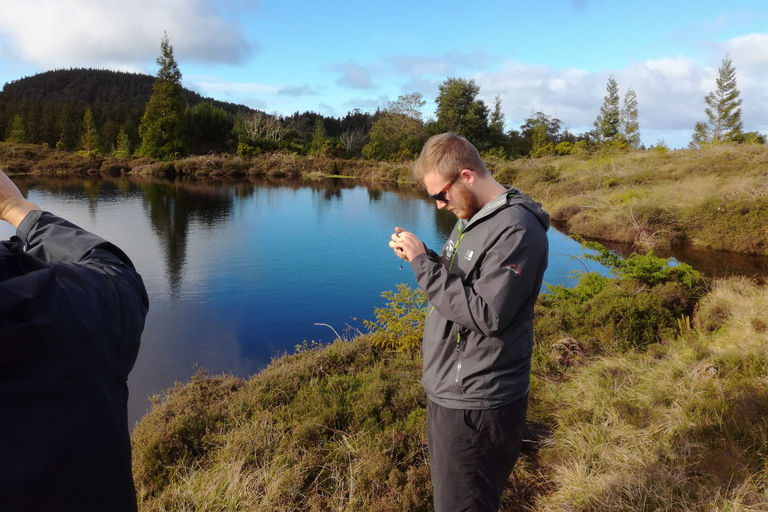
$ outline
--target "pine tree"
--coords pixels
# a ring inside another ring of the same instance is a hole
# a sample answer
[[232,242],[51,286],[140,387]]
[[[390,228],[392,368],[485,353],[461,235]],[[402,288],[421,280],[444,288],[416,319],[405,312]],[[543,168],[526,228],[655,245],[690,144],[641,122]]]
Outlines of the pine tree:
[[692,140],[689,144],[689,148],[694,149],[699,149],[702,145],[708,144],[712,142],[712,135],[709,128],[708,124],[704,122],[697,122],[694,131],[693,135]]
[[313,135],[310,149],[310,153],[315,156],[323,156],[327,138],[322,117],[318,116],[316,120],[315,129]]
[[86,110],[83,121],[83,127],[84,131],[81,140],[81,150],[88,152],[93,152],[98,150],[98,135],[94,125],[91,108],[89,106]]
[[634,149],[638,149],[641,144],[638,119],[638,107],[636,94],[634,90],[630,87],[627,91],[624,98],[624,104],[621,113],[621,132],[627,144]]
[[613,75],[611,75],[606,88],[608,93],[604,98],[604,102],[600,110],[600,113],[594,123],[596,136],[599,144],[605,146],[618,139],[620,132],[620,117],[618,85]]
[[715,143],[719,142],[736,141],[740,139],[743,133],[743,125],[741,119],[741,108],[742,100],[738,98],[740,94],[736,82],[735,69],[730,58],[726,56],[722,61],[718,72],[717,89],[706,96],[705,100],[708,106],[705,110],[711,132],[711,140]]
[[26,132],[24,127],[24,123],[21,114],[16,114],[13,119],[10,135],[6,140],[6,142],[13,143],[22,143],[26,142]]
[[189,144],[185,121],[186,104],[181,83],[181,74],[173,54],[173,49],[166,32],[161,41],[161,56],[156,60],[160,68],[153,85],[153,93],[147,105],[139,127],[139,131],[142,141],[139,151],[140,155],[163,159],[171,159],[188,154]]
[[493,148],[498,148],[501,152],[502,156],[504,154],[503,147],[506,141],[504,130],[505,117],[502,111],[502,103],[500,95],[496,95],[494,101],[494,108],[491,114],[489,129],[489,145]]
[[123,128],[121,128],[117,138],[117,143],[116,148],[112,156],[119,158],[123,158],[127,157],[131,155],[129,137]]

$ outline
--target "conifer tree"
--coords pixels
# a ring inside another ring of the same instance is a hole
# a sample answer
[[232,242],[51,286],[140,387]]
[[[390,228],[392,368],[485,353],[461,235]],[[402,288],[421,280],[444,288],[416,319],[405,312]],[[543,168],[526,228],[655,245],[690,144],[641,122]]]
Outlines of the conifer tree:
[[317,156],[323,156],[327,138],[325,129],[322,117],[318,116],[316,120],[315,129],[312,139],[310,150],[310,154]]
[[90,107],[86,109],[83,121],[83,134],[81,138],[81,150],[88,152],[98,151],[98,135],[94,125],[91,108]]
[[129,137],[123,128],[121,128],[117,138],[117,142],[115,150],[112,156],[119,158],[123,158],[127,157],[131,155]]
[[739,97],[740,93],[737,87],[736,78],[736,71],[731,59],[727,56],[722,61],[718,72],[717,89],[706,96],[705,101],[708,106],[705,110],[712,136],[712,142],[719,142],[736,141],[740,139],[743,133],[743,125],[741,119],[741,107],[742,101]]
[[10,143],[22,143],[26,142],[26,132],[24,127],[24,123],[21,114],[16,114],[13,119],[10,134],[6,141]]
[[627,144],[634,149],[638,149],[641,144],[638,119],[638,107],[636,94],[634,90],[630,87],[625,94],[623,107],[621,113],[621,132]]
[[692,140],[689,144],[689,148],[693,149],[697,149],[706,144],[711,143],[712,139],[711,132],[707,123],[703,122],[697,122],[695,126],[693,135]]
[[618,85],[613,75],[610,75],[606,89],[608,94],[604,98],[604,102],[600,110],[600,113],[594,123],[596,137],[599,144],[605,146],[618,139],[620,132],[620,115]]
[[506,138],[504,132],[505,117],[502,111],[502,103],[500,95],[496,95],[494,101],[494,108],[491,114],[489,129],[489,143],[491,147],[502,149]]
[[173,54],[173,49],[166,32],[161,41],[161,56],[156,60],[160,68],[153,85],[153,92],[147,105],[139,129],[142,143],[139,151],[140,155],[163,159],[171,159],[188,154],[189,144],[185,121],[186,104],[181,83],[181,73]]

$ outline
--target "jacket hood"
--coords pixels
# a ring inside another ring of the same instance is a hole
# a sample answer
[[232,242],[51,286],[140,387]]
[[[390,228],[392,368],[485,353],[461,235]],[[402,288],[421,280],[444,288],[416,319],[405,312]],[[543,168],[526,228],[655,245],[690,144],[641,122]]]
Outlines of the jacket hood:
[[488,203],[470,219],[462,219],[459,221],[462,231],[503,209],[509,207],[519,205],[525,208],[535,216],[545,230],[548,230],[550,226],[550,218],[548,213],[542,209],[542,204],[535,201],[518,189],[512,186],[504,185],[508,192],[499,196],[492,200]]

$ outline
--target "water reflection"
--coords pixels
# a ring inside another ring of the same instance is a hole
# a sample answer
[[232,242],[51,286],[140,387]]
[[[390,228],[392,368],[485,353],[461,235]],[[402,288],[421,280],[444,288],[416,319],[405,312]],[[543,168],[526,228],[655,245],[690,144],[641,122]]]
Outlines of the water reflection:
[[[149,219],[153,230],[164,249],[166,273],[170,290],[173,294],[177,294],[180,286],[186,261],[187,241],[190,223],[195,221],[206,227],[212,228],[228,219],[232,211],[235,194],[233,188],[200,183],[173,183],[152,182],[138,184],[143,192],[144,209],[148,212]],[[238,197],[242,198],[252,194],[254,190],[252,186],[248,191],[240,190]]]
[[[709,278],[721,278],[731,276],[745,276],[761,284],[768,282],[768,257],[761,255],[744,254],[727,251],[706,249],[684,246],[669,248],[656,248],[654,251],[657,256],[664,258],[672,258],[680,262],[688,264]],[[633,244],[605,241],[598,241],[606,247],[626,257],[639,250]],[[555,223],[553,227],[565,231],[568,225]]]

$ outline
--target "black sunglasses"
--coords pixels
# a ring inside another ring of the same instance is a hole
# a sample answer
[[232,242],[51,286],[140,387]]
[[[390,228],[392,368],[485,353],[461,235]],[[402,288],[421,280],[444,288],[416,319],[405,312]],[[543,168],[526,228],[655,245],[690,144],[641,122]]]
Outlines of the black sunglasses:
[[432,200],[448,203],[448,201],[445,196],[445,194],[453,184],[457,181],[461,174],[457,174],[441,191],[435,194],[427,194]]

